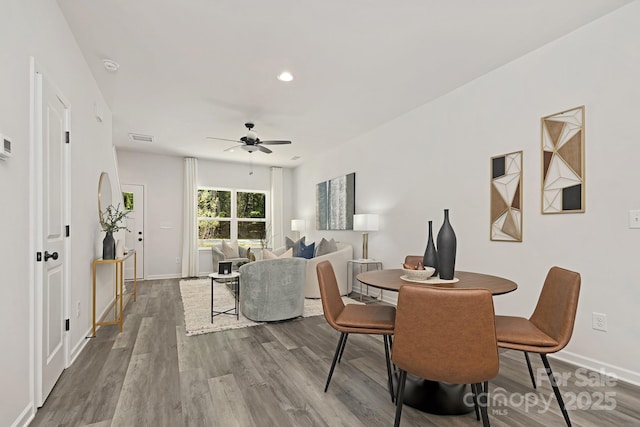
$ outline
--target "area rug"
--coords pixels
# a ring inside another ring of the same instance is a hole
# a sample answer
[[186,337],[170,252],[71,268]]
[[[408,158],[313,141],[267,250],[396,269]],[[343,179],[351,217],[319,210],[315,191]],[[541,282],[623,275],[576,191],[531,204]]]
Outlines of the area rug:
[[[265,322],[255,322],[246,318],[241,313],[237,321],[235,315],[216,315],[211,323],[211,279],[196,279],[180,281],[180,289],[184,310],[186,335],[190,336],[260,325]],[[214,307],[218,312],[234,307],[234,296],[225,284],[214,282]],[[320,299],[304,299],[303,317],[323,315],[322,303]],[[362,304],[362,303],[347,297],[341,297],[345,303]]]

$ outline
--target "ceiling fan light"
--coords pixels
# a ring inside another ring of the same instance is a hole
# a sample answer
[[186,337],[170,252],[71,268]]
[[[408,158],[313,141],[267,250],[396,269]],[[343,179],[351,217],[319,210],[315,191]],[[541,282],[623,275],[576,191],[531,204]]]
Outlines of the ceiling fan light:
[[290,72],[286,71],[284,71],[278,75],[277,79],[283,82],[289,82],[293,80],[293,76]]
[[251,153],[259,150],[259,148],[257,146],[253,145],[243,145],[241,148]]
[[254,141],[258,138],[257,134],[255,131],[251,130],[250,129],[247,133],[247,139]]

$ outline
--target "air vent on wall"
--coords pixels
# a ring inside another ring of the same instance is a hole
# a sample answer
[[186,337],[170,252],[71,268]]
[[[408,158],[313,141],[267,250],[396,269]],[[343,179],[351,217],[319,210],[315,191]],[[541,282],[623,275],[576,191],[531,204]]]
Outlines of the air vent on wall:
[[132,141],[137,142],[144,142],[149,143],[153,142],[154,138],[153,136],[149,135],[130,133],[129,132],[129,136]]

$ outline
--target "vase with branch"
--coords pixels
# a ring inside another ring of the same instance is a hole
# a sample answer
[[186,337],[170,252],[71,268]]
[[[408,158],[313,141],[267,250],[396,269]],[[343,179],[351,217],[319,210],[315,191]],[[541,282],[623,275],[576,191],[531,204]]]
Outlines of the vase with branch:
[[109,205],[102,214],[101,227],[106,234],[103,240],[103,259],[108,260],[115,259],[116,245],[115,239],[113,237],[113,233],[121,230],[125,230],[129,231],[126,226],[126,219],[130,212],[121,208],[120,203],[117,206]]

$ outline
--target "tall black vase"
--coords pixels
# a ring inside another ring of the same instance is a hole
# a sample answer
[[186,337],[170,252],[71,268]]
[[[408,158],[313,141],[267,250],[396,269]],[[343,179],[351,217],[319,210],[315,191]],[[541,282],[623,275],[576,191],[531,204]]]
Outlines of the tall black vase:
[[446,280],[450,280],[454,278],[456,251],[457,241],[455,233],[449,221],[449,209],[444,209],[444,221],[438,233],[437,240],[437,250],[440,278]]
[[115,259],[115,249],[116,243],[114,238],[112,232],[106,232],[105,238],[103,240],[103,260],[111,260]]
[[432,229],[432,221],[428,221],[428,240],[423,259],[423,265],[426,266],[432,267],[435,269],[434,273],[431,277],[438,275],[438,260],[437,251],[434,243]]

